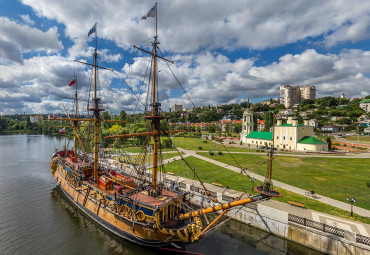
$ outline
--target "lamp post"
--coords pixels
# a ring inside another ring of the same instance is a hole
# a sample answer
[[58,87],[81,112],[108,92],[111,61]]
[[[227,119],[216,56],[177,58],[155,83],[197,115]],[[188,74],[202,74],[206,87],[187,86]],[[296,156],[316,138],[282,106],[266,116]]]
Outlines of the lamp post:
[[357,201],[354,197],[348,198],[350,197],[346,197],[347,201],[349,201],[351,204],[351,216],[353,216],[353,203],[356,203]]

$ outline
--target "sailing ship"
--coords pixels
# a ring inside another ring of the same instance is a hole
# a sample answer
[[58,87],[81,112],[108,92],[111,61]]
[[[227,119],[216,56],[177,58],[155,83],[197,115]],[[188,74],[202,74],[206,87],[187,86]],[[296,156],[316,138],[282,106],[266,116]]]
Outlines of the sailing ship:
[[[161,104],[157,100],[157,57],[169,61],[157,54],[158,39],[157,34],[157,3],[146,16],[155,18],[155,34],[152,52],[136,47],[152,56],[152,96],[150,112],[145,115],[145,119],[150,123],[150,131],[145,133],[138,133],[105,137],[106,138],[145,136],[154,141],[151,171],[151,181],[142,177],[148,166],[133,166],[137,175],[135,179],[126,176],[117,169],[106,165],[99,161],[99,129],[102,122],[101,113],[103,111],[100,100],[97,96],[97,71],[100,67],[97,62],[98,54],[96,45],[97,35],[96,24],[88,34],[95,33],[95,47],[93,64],[89,64],[94,68],[94,91],[93,106],[87,109],[92,112],[92,119],[78,118],[77,110],[74,118],[70,117],[66,110],[68,118],[58,120],[69,121],[74,130],[75,144],[74,150],[63,149],[55,152],[51,160],[51,171],[67,198],[91,219],[117,236],[140,245],[153,247],[171,245],[177,248],[199,241],[216,225],[221,216],[234,207],[280,195],[280,194],[272,189],[271,176],[273,148],[269,154],[269,170],[264,185],[255,188],[260,194],[228,203],[220,203],[207,191],[205,195],[209,196],[215,204],[211,207],[194,210],[187,203],[185,197],[188,192],[169,187],[158,178],[159,159],[161,150],[159,140],[161,135],[167,135],[175,131],[168,131],[163,129],[159,122],[166,117],[160,111]],[[89,158],[78,134],[78,123],[81,121],[93,123],[94,129],[94,142],[93,160]],[[223,212],[204,229],[200,216],[219,211]],[[80,154],[77,150],[77,142],[81,150]]]

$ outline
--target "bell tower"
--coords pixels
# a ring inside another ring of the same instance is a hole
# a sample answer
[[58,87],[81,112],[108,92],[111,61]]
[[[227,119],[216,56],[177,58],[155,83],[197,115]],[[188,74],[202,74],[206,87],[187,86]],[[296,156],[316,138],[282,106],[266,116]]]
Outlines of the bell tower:
[[253,120],[253,111],[250,109],[249,100],[248,98],[248,106],[245,110],[243,114],[242,132],[240,134],[241,141],[246,142],[246,138],[245,137],[255,130],[253,130],[254,125]]

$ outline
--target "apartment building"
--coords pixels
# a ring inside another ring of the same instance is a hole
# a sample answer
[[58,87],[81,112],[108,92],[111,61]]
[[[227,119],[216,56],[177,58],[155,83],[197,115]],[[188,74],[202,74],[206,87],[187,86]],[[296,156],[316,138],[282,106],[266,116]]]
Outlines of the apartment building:
[[287,108],[292,106],[292,105],[301,103],[303,99],[315,99],[316,95],[316,90],[315,85],[313,85],[307,86],[309,85],[301,86],[297,86],[283,85],[285,86],[280,86],[280,103],[284,105]]
[[172,108],[172,111],[175,112],[182,112],[182,105],[180,105],[174,104]]

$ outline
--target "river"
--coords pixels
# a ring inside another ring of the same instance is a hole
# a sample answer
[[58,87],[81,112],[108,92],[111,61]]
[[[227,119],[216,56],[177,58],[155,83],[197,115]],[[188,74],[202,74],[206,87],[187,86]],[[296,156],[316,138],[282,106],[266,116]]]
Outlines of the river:
[[[59,188],[50,171],[50,160],[55,148],[61,149],[65,139],[61,137],[38,135],[0,135],[0,254],[4,255],[29,254],[87,254],[92,255],[97,254],[162,254],[164,250],[151,250],[126,242],[107,232],[94,224],[70,204]],[[208,254],[322,254],[294,243],[274,236],[262,231],[231,220],[221,226],[214,234],[198,243],[187,247],[187,251],[194,253]]]

